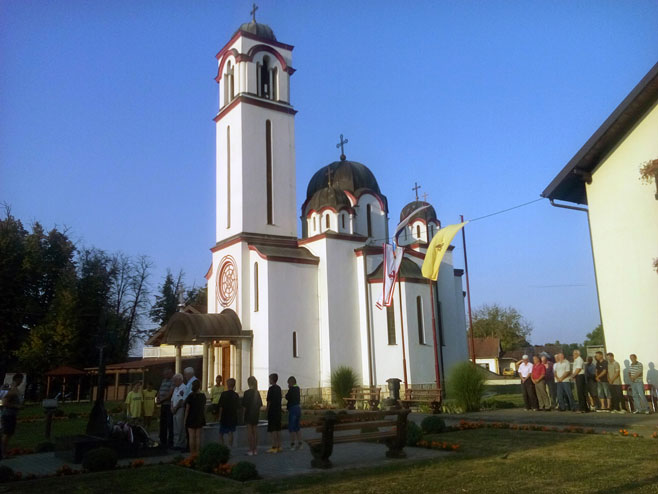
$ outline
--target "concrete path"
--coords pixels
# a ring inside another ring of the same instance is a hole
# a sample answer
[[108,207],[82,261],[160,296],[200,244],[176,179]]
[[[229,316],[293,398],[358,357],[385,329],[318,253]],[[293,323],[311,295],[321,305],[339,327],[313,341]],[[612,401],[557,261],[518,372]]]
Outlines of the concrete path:
[[[17,472],[21,472],[24,476],[29,474],[40,475],[50,475],[55,474],[58,469],[66,464],[76,471],[82,468],[80,464],[73,464],[55,456],[53,452],[26,455],[22,455],[7,459],[0,460],[0,465],[5,465]],[[160,456],[143,458],[144,464],[156,464],[160,462],[170,462],[179,453]],[[134,459],[132,458],[119,459],[118,465],[122,466],[128,466]]]

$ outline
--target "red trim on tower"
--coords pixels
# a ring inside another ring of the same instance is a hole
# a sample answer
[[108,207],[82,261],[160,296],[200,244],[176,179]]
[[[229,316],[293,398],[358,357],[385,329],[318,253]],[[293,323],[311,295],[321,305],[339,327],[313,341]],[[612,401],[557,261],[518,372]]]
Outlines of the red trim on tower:
[[205,276],[205,279],[208,280],[209,280],[212,275],[213,270],[213,266],[212,261],[210,265],[210,266]]
[[236,63],[240,61],[241,54],[234,48],[230,48],[232,49],[226,51],[221,60],[218,67],[218,71],[217,75],[214,80],[218,83],[220,83],[222,74],[223,74],[223,69],[226,62],[232,55]]
[[283,256],[276,256],[268,255],[264,254],[258,250],[256,246],[248,245],[248,249],[255,252],[263,259],[268,261],[279,262],[294,263],[298,264],[315,265],[319,265],[319,260],[294,258]]
[[277,51],[270,46],[264,44],[260,44],[256,45],[249,49],[247,56],[252,60],[255,55],[260,52],[263,51],[273,54],[279,62],[283,71],[288,71],[288,66],[285,60],[278,51]]
[[277,41],[265,39],[257,36],[251,33],[244,31],[238,30],[224,46],[216,55],[216,59],[220,59],[229,48],[242,36],[246,38],[265,43],[284,49],[291,51],[295,48],[293,47],[295,46],[282,43]]
[[331,232],[326,232],[304,239],[299,239],[297,243],[300,245],[304,245],[308,243],[327,238],[329,239],[344,240],[352,241],[357,242],[362,242],[368,239],[367,237],[358,235],[344,234],[335,233]]
[[242,232],[219,242],[211,248],[211,252],[216,252],[242,241],[249,242],[257,242],[260,244],[265,245],[291,247],[297,247],[297,239],[293,237],[286,237],[275,235],[262,234]]
[[250,104],[254,106],[260,107],[277,111],[288,114],[294,115],[298,112],[289,106],[284,106],[260,99],[254,95],[250,97],[244,94],[240,94],[229,104],[221,109],[218,114],[214,117],[213,121],[218,122],[223,116],[240,103]]

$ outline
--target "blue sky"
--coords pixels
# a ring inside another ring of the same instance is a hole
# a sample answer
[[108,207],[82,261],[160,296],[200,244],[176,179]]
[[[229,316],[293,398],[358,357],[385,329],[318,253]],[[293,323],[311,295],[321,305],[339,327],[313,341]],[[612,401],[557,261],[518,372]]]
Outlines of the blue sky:
[[[291,99],[296,109],[297,203],[301,206],[308,181],[316,170],[339,157],[335,145],[341,132],[349,139],[346,155],[371,167],[389,201],[392,228],[402,207],[414,197],[411,187],[418,180],[444,224],[483,215],[537,198],[544,188],[658,59],[658,3],[654,1],[506,2],[281,1],[262,0],[256,18],[270,25],[280,41],[294,45]],[[79,244],[151,256],[155,265],[153,286],[160,282],[167,268],[185,270],[188,282],[204,283],[214,239],[214,121],[218,103],[215,55],[249,14],[251,1],[51,1],[3,0],[0,11],[0,200],[10,204],[14,215],[28,223],[37,219],[47,226],[68,226]],[[516,307],[534,326],[532,343],[579,341],[600,322],[586,214],[558,209],[544,201],[468,225],[467,234],[473,305],[496,303]],[[457,241],[456,265],[463,265],[461,243]]]

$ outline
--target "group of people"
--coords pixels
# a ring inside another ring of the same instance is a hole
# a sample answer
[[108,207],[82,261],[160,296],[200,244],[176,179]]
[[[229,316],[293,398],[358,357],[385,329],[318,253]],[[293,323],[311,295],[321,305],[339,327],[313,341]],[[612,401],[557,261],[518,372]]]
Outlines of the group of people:
[[[206,425],[207,398],[192,368],[186,368],[182,374],[174,374],[170,369],[166,369],[155,400],[161,407],[160,418],[160,443],[162,447],[198,454],[200,449],[202,428]],[[232,378],[227,380],[225,389],[222,376],[217,376],[216,381],[210,392],[210,411],[219,422],[219,442],[232,447],[238,420],[239,408],[243,409],[247,434],[248,450],[247,455],[252,456],[258,454],[258,425],[263,404],[256,379],[253,375],[247,379],[248,387],[241,398],[235,390],[236,380]],[[272,445],[268,453],[281,453],[282,390],[278,384],[278,375],[274,373],[269,375],[269,387],[266,398],[267,412],[267,429],[270,434]],[[294,376],[290,376],[287,381],[288,389],[286,395],[288,415],[288,430],[290,435],[291,449],[296,450],[302,447],[300,427],[301,411],[301,393]]]
[[[625,413],[622,383],[622,370],[611,351],[604,357],[603,352],[596,352],[594,359],[590,357],[583,361],[579,350],[573,350],[573,362],[569,362],[562,353],[555,354],[555,363],[547,355],[533,356],[531,363],[527,354],[517,364],[517,369],[521,379],[524,403],[526,410],[547,411],[554,409],[561,411],[576,411],[582,413],[593,411],[602,412]],[[628,372],[634,408],[633,413],[651,413],[645,394],[643,375],[643,365],[637,359],[636,354],[631,354]],[[574,399],[572,384],[574,382],[578,399]]]
[[129,422],[134,423],[139,423],[143,422],[144,426],[148,429],[151,423],[155,408],[155,400],[157,392],[153,389],[151,384],[148,381],[144,387],[142,381],[137,381],[132,386],[131,390],[127,395],[124,404],[127,417]]

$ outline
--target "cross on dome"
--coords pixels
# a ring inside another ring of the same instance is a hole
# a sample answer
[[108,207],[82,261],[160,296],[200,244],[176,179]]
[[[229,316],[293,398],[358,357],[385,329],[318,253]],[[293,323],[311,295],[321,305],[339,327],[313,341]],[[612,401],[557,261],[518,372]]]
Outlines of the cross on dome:
[[427,202],[427,199],[429,195],[426,192],[422,194],[423,201],[426,202]]
[[420,200],[419,199],[418,190],[422,187],[416,183],[418,182],[414,182],[415,186],[411,189],[415,191],[416,201]]
[[348,139],[344,139],[342,133],[340,136],[340,141],[336,146],[336,148],[340,148],[341,149],[341,153],[340,160],[345,162],[346,158],[346,157],[344,153],[344,144],[348,144]]
[[254,3],[252,5],[252,9],[250,12],[250,13],[252,16],[252,20],[255,24],[256,21],[256,17],[255,16],[257,11],[259,7]]

